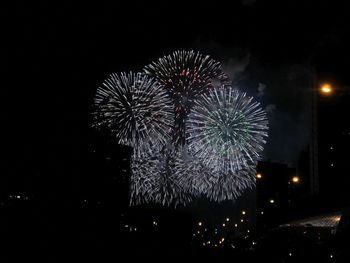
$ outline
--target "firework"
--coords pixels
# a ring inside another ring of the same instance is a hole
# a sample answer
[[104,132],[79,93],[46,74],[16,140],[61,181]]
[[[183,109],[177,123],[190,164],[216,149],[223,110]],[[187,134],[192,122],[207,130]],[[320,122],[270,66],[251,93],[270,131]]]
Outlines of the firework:
[[154,188],[157,183],[157,178],[156,174],[154,170],[157,164],[155,158],[148,154],[142,153],[137,156],[133,155],[131,159],[131,169],[130,192],[130,205],[136,205],[144,203],[148,203],[153,201],[153,196]]
[[168,139],[168,135],[174,121],[173,109],[171,100],[159,84],[147,75],[140,73],[131,73],[112,74],[105,80],[102,86],[97,89],[97,93],[95,99],[96,110],[94,114],[94,126],[100,128],[106,128],[116,137],[119,143],[131,146],[138,151],[141,145],[148,147],[150,145],[154,146],[164,144]]
[[216,183],[217,179],[217,175],[213,173],[206,167],[203,164],[199,159],[192,155],[188,152],[187,145],[183,146],[185,147],[180,148],[181,158],[178,162],[178,167],[181,168],[177,170],[178,176],[180,183],[185,191],[190,193],[194,196],[199,196],[206,192],[212,185]]
[[266,141],[268,125],[266,114],[252,98],[232,87],[224,86],[210,90],[207,94],[204,94],[196,101],[187,121],[187,141],[190,153],[195,156],[203,162],[203,164],[215,172],[226,174],[239,171],[244,168],[254,166],[259,157],[264,145]]
[[244,190],[251,188],[255,185],[255,169],[252,165],[252,167],[246,167],[240,170],[232,172],[229,172],[225,174],[221,174],[215,178],[217,179],[215,183],[211,184],[211,187],[205,191],[205,195],[210,199],[214,201],[219,202],[227,200],[234,200],[242,194]]
[[117,139],[118,143],[134,147],[131,162],[130,193],[130,204],[157,203],[169,206],[186,205],[198,196],[205,196],[214,201],[234,200],[246,189],[255,185],[255,168],[264,146],[268,127],[266,114],[252,98],[230,86],[228,78],[223,72],[220,63],[198,52],[179,50],[146,66],[143,73],[131,73],[111,74],[98,89],[95,99],[94,126],[108,131]]
[[151,202],[169,206],[172,205],[176,206],[180,204],[184,205],[192,201],[193,193],[189,192],[189,187],[184,185],[184,180],[181,178],[185,175],[183,173],[184,162],[182,158],[182,153],[176,149],[172,145],[168,144],[160,151],[151,151],[145,152],[141,155],[133,158],[132,165],[131,190],[131,204],[138,204]]
[[204,55],[198,52],[191,51],[179,50],[161,58],[145,67],[145,72],[156,79],[168,92],[173,101],[175,113],[175,127],[173,140],[175,144],[183,146],[185,143],[185,121],[195,99],[213,86],[213,83],[224,83],[228,82],[227,76],[223,73],[222,68],[220,63],[212,59],[210,56]]

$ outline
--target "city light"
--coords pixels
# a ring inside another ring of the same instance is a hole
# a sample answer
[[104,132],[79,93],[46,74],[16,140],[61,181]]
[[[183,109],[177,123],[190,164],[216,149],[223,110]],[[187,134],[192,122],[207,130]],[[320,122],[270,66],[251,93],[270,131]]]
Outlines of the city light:
[[247,212],[243,210],[242,213],[242,215],[245,215],[246,213]]
[[270,199],[269,201],[272,205],[273,203],[274,205],[275,201],[274,199]]
[[198,222],[198,226],[202,226],[202,222]]
[[226,222],[229,222],[231,220],[228,218],[226,218]]
[[259,173],[255,176],[259,179],[263,178],[261,177],[263,176]]
[[327,83],[326,83],[322,85],[321,86],[320,90],[322,94],[327,95],[331,93],[333,89],[331,85]]
[[227,225],[224,223],[221,225],[224,227]]
[[300,178],[298,176],[295,176],[292,178],[292,182],[296,184],[300,182]]

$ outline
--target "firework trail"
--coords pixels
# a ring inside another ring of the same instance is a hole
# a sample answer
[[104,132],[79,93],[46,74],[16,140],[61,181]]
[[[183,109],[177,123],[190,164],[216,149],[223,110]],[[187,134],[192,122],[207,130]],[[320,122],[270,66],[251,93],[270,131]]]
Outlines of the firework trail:
[[104,128],[109,130],[117,139],[118,143],[128,145],[134,147],[134,151],[139,151],[140,145],[147,147],[150,145],[154,146],[158,145],[161,147],[169,138],[169,132],[173,125],[174,119],[173,108],[171,100],[163,89],[155,80],[144,74],[128,72],[130,73],[111,74],[97,90],[95,99],[94,126],[98,128]]
[[266,141],[268,125],[266,114],[260,107],[260,103],[254,102],[252,98],[231,87],[223,86],[211,90],[206,94],[204,94],[196,101],[187,121],[187,142],[190,153],[202,161],[204,165],[208,167],[215,172],[226,174],[241,170],[246,167],[250,167],[255,164],[258,159]]
[[213,83],[228,83],[228,79],[222,70],[221,64],[207,55],[202,55],[201,53],[192,51],[178,50],[169,55],[163,57],[148,65],[144,69],[145,73],[155,78],[168,92],[174,103],[175,119],[175,124],[173,138],[174,144],[183,146],[185,143],[185,124],[188,113],[189,113],[194,101],[199,95],[204,93],[213,86]]

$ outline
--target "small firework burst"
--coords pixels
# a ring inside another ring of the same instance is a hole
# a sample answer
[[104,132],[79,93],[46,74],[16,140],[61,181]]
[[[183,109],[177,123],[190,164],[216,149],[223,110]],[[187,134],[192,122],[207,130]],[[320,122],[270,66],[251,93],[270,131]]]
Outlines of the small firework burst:
[[148,151],[139,156],[132,161],[131,192],[131,204],[138,204],[151,202],[169,206],[172,205],[176,206],[180,205],[184,205],[192,201],[194,195],[185,188],[181,179],[183,175],[181,172],[184,164],[181,154],[182,153],[169,144],[162,148],[161,151]]
[[174,103],[175,117],[175,127],[173,140],[175,144],[183,146],[185,143],[185,121],[189,113],[195,99],[212,87],[214,83],[228,83],[228,79],[222,70],[221,64],[207,55],[192,51],[178,50],[169,55],[163,57],[145,67],[145,72],[156,79],[168,92]]
[[249,97],[235,89],[231,87],[226,86],[210,90],[207,94],[203,94],[196,102],[189,116],[187,123],[187,141],[190,153],[202,161],[204,165],[208,167],[215,172],[226,174],[238,171],[255,164],[258,159],[266,141],[268,125],[266,114],[260,107],[259,103],[253,101],[253,98]]
[[106,128],[116,137],[119,143],[131,146],[138,150],[140,145],[147,146],[161,145],[167,141],[169,136],[169,132],[173,125],[174,119],[173,109],[171,100],[159,84],[147,75],[140,73],[131,73],[112,74],[105,80],[102,86],[97,89],[97,93],[95,99],[96,110],[94,114],[94,126],[100,128]]
[[217,202],[221,202],[227,200],[235,200],[247,189],[254,187],[256,182],[255,177],[256,172],[254,166],[250,167],[246,167],[240,170],[236,171],[232,171],[225,174],[221,174],[216,176],[217,181],[210,186],[205,193],[209,199]]

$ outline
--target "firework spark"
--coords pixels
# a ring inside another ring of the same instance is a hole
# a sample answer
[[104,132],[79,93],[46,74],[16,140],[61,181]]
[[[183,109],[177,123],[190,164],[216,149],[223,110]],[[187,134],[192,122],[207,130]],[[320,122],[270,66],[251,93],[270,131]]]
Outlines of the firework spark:
[[172,205],[184,205],[192,201],[194,193],[189,191],[189,186],[184,187],[184,182],[182,178],[184,176],[183,172],[184,162],[182,158],[182,153],[176,149],[172,145],[168,144],[160,151],[151,151],[145,152],[140,156],[134,157],[132,162],[131,193],[131,204],[138,204],[151,202],[169,206]]
[[150,145],[154,146],[164,144],[169,138],[169,131],[172,127],[174,120],[173,108],[171,100],[161,86],[153,79],[146,75],[141,73],[131,73],[112,74],[105,80],[102,86],[97,89],[97,93],[95,99],[96,110],[94,114],[94,126],[100,128],[107,128],[117,139],[119,143],[131,146],[138,151],[140,145],[146,146]]
[[241,170],[246,167],[252,167],[259,158],[264,145],[266,141],[268,125],[266,114],[260,107],[259,103],[253,101],[253,98],[246,96],[246,94],[227,86],[210,90],[207,94],[204,94],[196,101],[187,121],[187,141],[190,153],[202,161],[204,165],[216,172],[227,174]]
[[145,67],[144,69],[147,74],[155,78],[168,92],[174,103],[175,117],[175,129],[173,141],[178,145],[184,146],[185,142],[185,121],[195,99],[212,87],[214,82],[225,83],[229,82],[227,76],[223,73],[222,68],[220,63],[214,60],[209,55],[202,55],[201,53],[192,51],[179,50],[161,58]]
[[157,203],[170,206],[186,205],[196,197],[203,195],[214,201],[234,200],[246,189],[255,185],[255,168],[267,136],[268,125],[266,114],[252,98],[229,86],[229,80],[222,70],[220,63],[198,52],[179,50],[144,67],[144,73],[131,73],[111,74],[98,89],[95,99],[94,126],[101,129],[106,129],[117,138],[118,143],[132,146],[134,150],[131,160],[130,195],[130,204]]
[[216,177],[217,181],[211,185],[212,186],[205,191],[205,195],[210,199],[214,201],[219,202],[227,200],[234,200],[238,197],[247,189],[254,187],[256,182],[255,177],[256,172],[254,166],[250,167],[246,167],[242,170],[231,172],[225,174],[221,174]]

